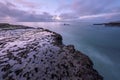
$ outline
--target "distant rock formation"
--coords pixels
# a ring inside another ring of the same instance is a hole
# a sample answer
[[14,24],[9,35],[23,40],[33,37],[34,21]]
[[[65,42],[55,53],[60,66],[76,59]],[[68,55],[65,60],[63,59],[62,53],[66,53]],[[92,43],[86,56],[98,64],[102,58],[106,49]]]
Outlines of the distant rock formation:
[[94,24],[95,25],[103,25],[113,27],[120,27],[120,22],[108,22],[110,23],[106,23]]
[[62,24],[65,26],[69,26],[71,24],[66,23]]
[[0,29],[4,30],[8,30],[12,29],[10,30],[15,29],[23,29],[24,28],[25,29],[32,28],[34,27],[30,27],[21,25],[11,25],[7,23],[0,23]]
[[62,39],[61,35],[43,28],[35,29],[31,29],[27,28],[29,29],[22,29],[6,30],[0,31],[0,80],[103,80],[103,79],[98,73],[94,68],[93,70],[93,64],[89,57],[83,54],[79,51],[75,50],[73,45],[69,45],[67,46],[62,43]]
[[104,23],[104,25],[109,26],[116,26],[120,27],[120,22],[110,22],[108,23]]

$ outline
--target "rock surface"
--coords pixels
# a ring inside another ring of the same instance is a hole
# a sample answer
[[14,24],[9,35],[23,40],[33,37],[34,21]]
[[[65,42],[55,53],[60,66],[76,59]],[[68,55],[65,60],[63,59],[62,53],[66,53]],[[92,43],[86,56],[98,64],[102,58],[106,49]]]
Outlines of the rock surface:
[[98,73],[94,68],[93,70],[93,64],[89,58],[89,57],[76,50],[75,50],[73,45],[69,45],[67,46],[62,43],[62,37],[58,34],[45,29],[39,28],[41,29],[22,29],[8,30],[4,30],[0,31],[0,80],[103,80],[103,79]]

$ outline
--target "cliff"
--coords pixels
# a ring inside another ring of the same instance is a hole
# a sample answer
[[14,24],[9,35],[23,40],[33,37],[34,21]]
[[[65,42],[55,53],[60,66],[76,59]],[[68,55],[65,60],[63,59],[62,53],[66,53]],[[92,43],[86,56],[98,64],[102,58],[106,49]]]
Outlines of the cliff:
[[103,80],[103,79],[98,73],[94,68],[93,70],[93,64],[89,57],[83,54],[79,51],[75,50],[73,45],[67,45],[67,46],[62,43],[62,36],[56,33],[42,28],[36,29],[32,29],[30,28],[26,29],[22,28],[24,29],[1,30],[0,33],[0,80]]

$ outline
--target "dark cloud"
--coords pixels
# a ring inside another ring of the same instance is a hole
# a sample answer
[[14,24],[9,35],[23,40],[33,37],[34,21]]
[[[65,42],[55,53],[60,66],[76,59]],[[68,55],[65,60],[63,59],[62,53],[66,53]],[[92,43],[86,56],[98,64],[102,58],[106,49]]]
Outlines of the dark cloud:
[[110,12],[108,10],[110,6],[114,3],[115,0],[91,0],[93,1],[89,0],[78,0],[76,1],[71,5],[71,9],[80,15],[84,15],[97,14],[106,12]]
[[62,13],[62,15],[61,13],[59,17],[64,20],[68,20],[66,19],[70,20],[68,19],[74,19],[78,18],[78,15],[74,13]]
[[52,21],[54,20],[52,18],[54,17],[48,13],[45,12],[41,14],[30,14],[26,12],[23,12],[21,16],[21,13],[19,16],[21,17],[17,17],[18,15],[16,17],[18,20],[19,21],[27,22],[25,21],[30,22],[40,22],[38,21],[42,22],[45,21],[43,22]]
[[[63,12],[62,14],[61,14],[63,18],[69,19],[67,18],[75,17],[76,15],[80,17],[82,16],[93,15],[101,14],[108,13],[109,14],[110,13],[119,13],[120,11],[120,1],[118,0],[74,0],[73,3],[69,4],[70,5],[66,4],[67,5],[63,4],[65,5],[61,4],[62,5],[58,8],[59,10],[57,11],[59,11],[63,10],[68,9],[72,11],[69,13],[67,13],[67,14]],[[74,13],[72,16],[71,13],[71,12],[75,12]],[[62,15],[64,14],[65,14],[67,15]],[[118,14],[115,15],[117,16]]]
[[46,12],[44,12],[40,14],[31,13],[29,12],[17,9],[13,8],[16,6],[10,3],[1,3],[0,1],[0,18],[2,19],[6,19],[8,17],[12,19],[14,18],[16,21],[29,22],[45,21],[53,21],[52,17],[53,19],[53,16]]

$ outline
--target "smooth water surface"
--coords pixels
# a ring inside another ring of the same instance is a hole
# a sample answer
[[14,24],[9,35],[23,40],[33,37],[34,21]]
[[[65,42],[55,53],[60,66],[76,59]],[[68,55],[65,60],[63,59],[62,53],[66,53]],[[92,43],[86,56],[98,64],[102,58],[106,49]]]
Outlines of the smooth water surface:
[[26,23],[18,23],[16,24],[21,24],[36,27],[41,27],[46,28],[53,31],[61,34],[62,35],[64,44],[69,45],[67,44],[71,44],[75,45],[76,49],[77,49],[90,57],[93,62],[94,62],[94,66],[97,71],[104,77],[104,80],[120,80],[119,78],[120,74],[120,40],[120,27],[108,27],[102,26],[92,25],[92,23],[87,23],[73,22],[69,22],[70,25],[64,25],[64,22],[34,22],[30,22]]

